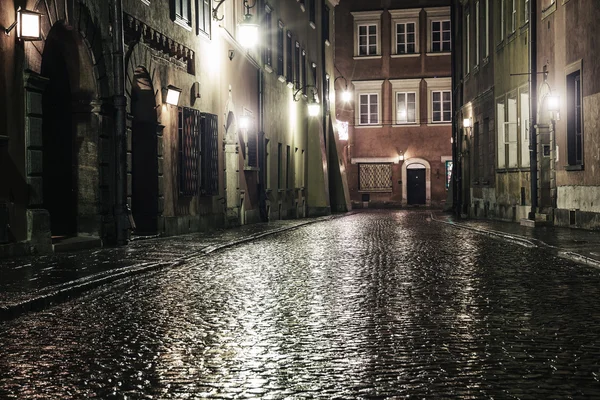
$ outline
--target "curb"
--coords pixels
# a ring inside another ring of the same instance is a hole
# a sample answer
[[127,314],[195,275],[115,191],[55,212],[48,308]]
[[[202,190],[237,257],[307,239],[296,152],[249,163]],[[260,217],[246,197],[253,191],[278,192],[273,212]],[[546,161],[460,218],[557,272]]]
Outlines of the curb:
[[491,230],[487,230],[473,227],[463,224],[457,223],[453,221],[446,221],[435,218],[432,212],[431,217],[433,221],[446,224],[459,229],[465,229],[473,231],[477,233],[504,240],[529,248],[538,247],[544,247],[555,250],[557,256],[574,262],[580,264],[600,269],[600,261],[593,258],[588,257],[581,254],[569,251],[562,251],[557,247],[546,243],[538,239],[528,238],[503,232]]
[[149,263],[148,262],[134,265],[117,270],[107,271],[61,284],[50,288],[42,289],[37,296],[16,303],[0,306],[0,321],[9,321],[29,312],[41,311],[50,306],[65,302],[90,290],[115,281],[146,273],[179,266],[193,258],[206,256],[217,251],[275,234],[296,229],[310,224],[332,220],[354,214],[352,211],[346,213],[327,216],[304,222],[259,233],[221,244],[207,247],[180,257],[171,262]]

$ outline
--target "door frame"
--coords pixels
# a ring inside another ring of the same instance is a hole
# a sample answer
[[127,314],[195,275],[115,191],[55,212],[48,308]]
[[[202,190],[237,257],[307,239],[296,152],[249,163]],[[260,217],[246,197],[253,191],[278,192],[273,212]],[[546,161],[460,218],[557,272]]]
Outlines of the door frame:
[[407,206],[407,170],[410,166],[421,168],[425,167],[426,191],[426,206],[431,206],[431,169],[430,164],[427,160],[420,158],[410,158],[405,160],[402,165],[402,206]]

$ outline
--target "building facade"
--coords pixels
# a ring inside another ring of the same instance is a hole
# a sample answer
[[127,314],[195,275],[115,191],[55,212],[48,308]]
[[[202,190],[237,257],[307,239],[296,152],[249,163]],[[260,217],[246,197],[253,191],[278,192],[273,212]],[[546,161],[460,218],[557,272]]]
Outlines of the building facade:
[[451,38],[450,1],[391,1],[385,3],[342,0],[336,10],[336,37],[335,64],[337,72],[335,83],[338,95],[347,86],[354,93],[349,102],[337,96],[337,117],[344,144],[343,153],[353,207],[400,207],[414,205],[441,207],[446,202],[450,171],[452,167],[451,138],[452,107],[451,94],[451,53],[453,45]]
[[[454,83],[460,95],[456,96],[457,113],[454,126],[455,156],[459,168],[454,190],[462,194],[457,199],[456,211],[472,217],[487,217],[530,224],[541,223],[595,229],[600,228],[598,203],[600,182],[596,177],[598,145],[595,136],[595,97],[598,91],[592,73],[587,73],[583,64],[595,65],[597,56],[591,43],[600,9],[594,1],[516,0],[503,0],[491,3],[486,0],[467,0],[454,3],[453,17],[464,22],[455,31],[455,40],[462,42],[454,61]],[[481,54],[489,54],[490,62],[484,79],[472,80],[476,74],[481,75]]]
[[[336,111],[328,76],[333,76],[333,23],[335,3],[327,0],[293,1],[193,0],[152,1],[136,0],[76,1],[10,1],[0,10],[0,23],[7,29],[19,15],[19,9],[41,13],[41,39],[29,41],[14,30],[0,38],[2,53],[0,95],[3,99],[0,132],[0,162],[3,173],[0,189],[0,243],[3,255],[50,251],[62,240],[88,240],[92,242],[125,244],[132,235],[173,235],[274,219],[320,215],[349,208],[344,172],[340,167],[332,121]],[[258,45],[245,48],[241,27],[248,15],[259,25]],[[318,104],[318,116],[308,116],[308,103]],[[180,94],[175,101],[167,97]]]

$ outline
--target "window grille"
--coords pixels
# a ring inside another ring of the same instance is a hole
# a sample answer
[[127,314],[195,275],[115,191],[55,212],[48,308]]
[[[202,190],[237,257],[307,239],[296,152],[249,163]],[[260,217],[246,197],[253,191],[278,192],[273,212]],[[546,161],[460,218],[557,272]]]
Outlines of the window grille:
[[202,138],[201,143],[202,170],[201,185],[201,193],[204,195],[217,195],[219,188],[218,183],[219,179],[218,156],[218,116],[213,114],[205,113],[201,113]]
[[369,163],[367,164],[359,164],[359,187],[361,191],[377,191],[381,192],[383,191],[388,192],[392,190],[392,166],[388,163]]
[[179,191],[182,196],[192,196],[198,193],[199,154],[199,147],[198,138],[199,140],[198,110],[184,107],[178,109],[178,125],[179,147]]
[[247,153],[248,151],[247,163],[249,167],[258,167],[258,148],[257,133],[254,131],[248,131],[247,136]]

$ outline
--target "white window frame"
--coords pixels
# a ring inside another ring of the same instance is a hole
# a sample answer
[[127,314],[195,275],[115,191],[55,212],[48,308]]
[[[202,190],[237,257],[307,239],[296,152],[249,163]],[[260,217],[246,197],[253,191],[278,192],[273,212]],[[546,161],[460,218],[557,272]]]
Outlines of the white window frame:
[[[383,11],[379,11],[352,12],[354,19],[354,59],[364,59],[381,58],[381,16]],[[376,54],[372,55],[360,55],[359,48],[359,26],[376,25]]]
[[501,97],[496,100],[496,122],[497,130],[496,140],[497,154],[497,169],[506,169],[505,143],[506,144],[505,124],[506,120],[505,109],[505,101],[504,97]]
[[[444,78],[426,78],[425,80],[427,84],[427,93],[428,99],[427,103],[428,111],[428,119],[427,124],[430,125],[441,126],[439,125],[446,126],[444,125],[450,126],[452,121],[452,101],[450,101],[450,120],[447,121],[443,120],[439,122],[433,122],[433,92],[448,92],[452,93],[451,88],[451,77],[446,77]],[[444,109],[442,109],[442,119],[443,115]],[[443,93],[442,95],[442,104],[443,102]]]
[[485,41],[485,48],[484,57],[486,60],[489,56],[490,42],[490,37],[491,37],[489,29],[490,29],[490,0],[485,0],[485,25],[484,29]]
[[499,4],[500,6],[500,14],[499,12],[500,21],[499,26],[500,24],[500,30],[499,41],[500,43],[504,41],[505,31],[505,0],[500,0]]
[[[420,9],[407,9],[405,10],[390,10],[392,24],[391,25],[391,41],[392,45],[391,52],[391,57],[414,57],[420,55],[420,37],[419,19]],[[398,46],[397,35],[397,24],[408,24],[413,23],[415,27],[415,53],[398,53],[397,50]]]
[[478,67],[480,62],[480,1],[476,1],[475,6],[475,66]]
[[[355,98],[355,128],[382,128],[382,88],[383,80],[377,80],[375,81],[353,81]],[[377,94],[378,118],[378,122],[374,124],[361,124],[360,119],[360,95]]]
[[[440,22],[443,26],[443,22],[447,21],[451,23],[450,12],[450,7],[435,7],[431,8],[425,8],[427,16],[427,55],[450,55],[453,47],[452,40],[452,34],[450,37],[450,51],[439,51],[433,52],[432,39],[432,26],[433,22]],[[443,29],[442,34],[443,36]],[[443,45],[443,39],[442,42]]]
[[511,18],[511,33],[513,33],[516,31],[517,25],[517,0],[511,0],[512,7]]
[[466,9],[465,14],[465,75],[468,75],[470,72],[471,63],[470,44],[470,39],[471,35],[470,30],[470,11]]
[[520,135],[520,163],[521,167],[530,167],[529,138],[529,91],[526,85],[519,90],[519,123],[520,127],[519,131]]
[[524,22],[526,25],[529,21],[529,1],[531,0],[524,0]]
[[[420,90],[421,78],[417,79],[405,79],[389,80],[392,86],[393,102],[392,120],[393,126],[401,127],[410,126],[417,126],[421,124],[420,113]],[[415,93],[415,122],[400,122],[397,118],[397,98],[399,93]]]
[[[380,123],[379,113],[380,107],[380,99],[379,101],[380,95],[377,93],[360,93],[358,96],[359,100],[358,105],[358,119],[359,125],[364,126],[379,125]],[[371,116],[372,115],[371,108],[373,106],[372,101],[373,96],[376,100],[377,112],[377,121],[372,121]],[[367,103],[366,104],[368,109],[367,116],[367,122],[363,122],[362,117],[362,111],[361,109],[363,105],[363,99],[366,99]]]

